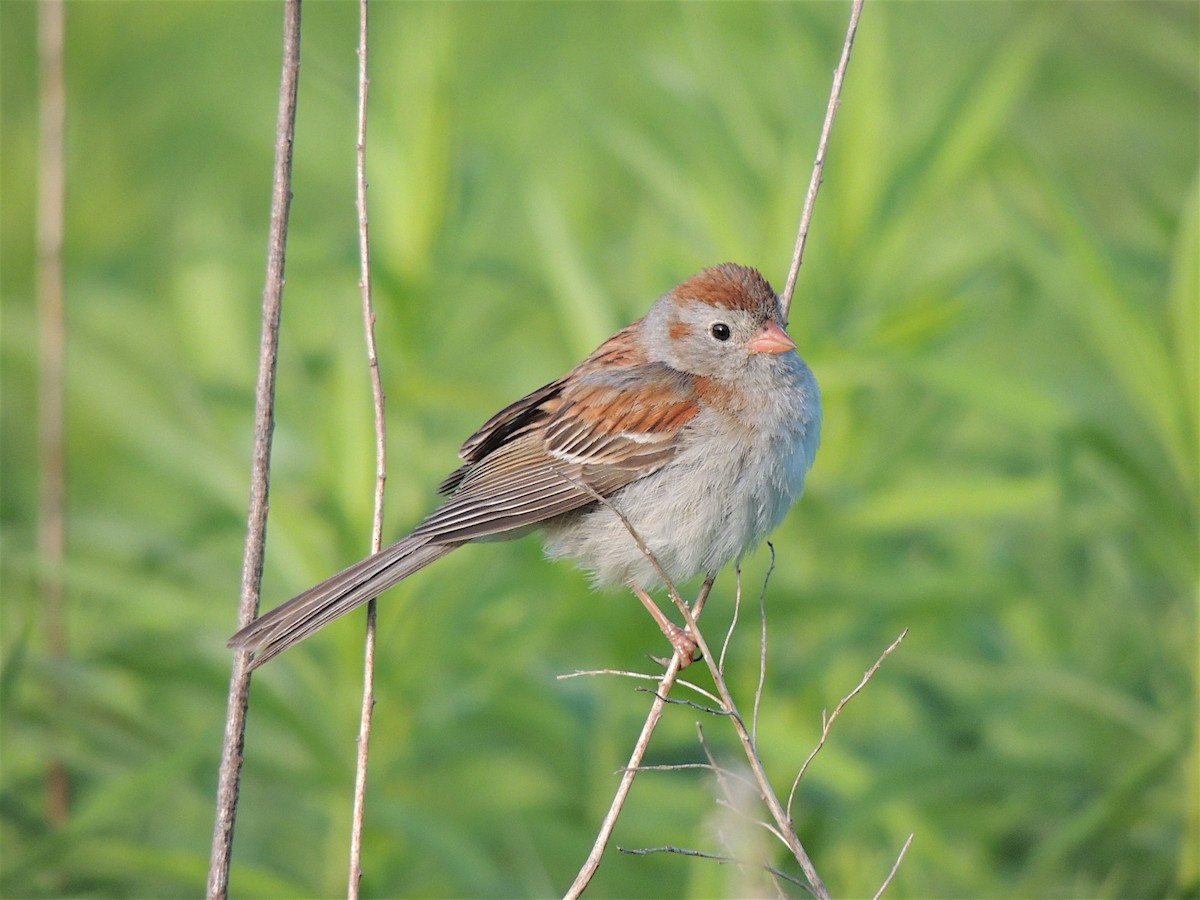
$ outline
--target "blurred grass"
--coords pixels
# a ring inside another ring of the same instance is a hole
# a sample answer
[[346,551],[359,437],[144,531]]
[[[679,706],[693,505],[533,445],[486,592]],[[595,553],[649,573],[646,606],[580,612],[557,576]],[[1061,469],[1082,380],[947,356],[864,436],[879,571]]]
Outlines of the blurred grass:
[[[910,832],[917,837],[892,889],[896,896],[1195,896],[1200,887],[1197,797],[1198,15],[1195,3],[945,4],[868,4],[830,153],[791,327],[824,387],[828,424],[807,497],[774,538],[780,559],[768,593],[773,649],[761,741],[770,770],[783,786],[817,740],[821,718],[904,626],[911,636],[844,716],[798,794],[800,835],[836,895],[872,893]],[[278,62],[279,8],[269,4],[69,5],[68,267],[71,664],[48,661],[36,629],[33,244],[36,113],[33,4],[0,6],[3,165],[0,501],[1,894],[193,895],[204,877],[241,551]],[[459,441],[497,407],[559,374],[678,279],[723,258],[756,265],[782,283],[847,9],[833,4],[514,5],[379,5],[373,9],[370,176],[382,364],[390,404],[389,530],[396,536],[427,511]],[[381,665],[368,813],[366,893],[414,896],[542,896],[561,891],[584,856],[647,704],[622,683],[554,680],[576,666],[639,666],[661,646],[635,602],[588,592],[582,578],[526,542],[468,549],[392,592],[381,606]],[[307,5],[266,589],[272,605],[368,549],[372,477],[371,418],[357,307],[353,196],[355,11],[349,4]],[[362,622],[348,621],[271,665],[255,682],[232,889],[245,896],[332,895],[343,890]],[[644,776],[615,838],[623,846],[677,844],[715,850],[718,812],[703,778]],[[695,860],[610,854],[592,889],[596,897],[739,895],[738,873]],[[51,748],[67,761],[74,788],[72,821],[57,833],[45,818],[42,765]],[[655,762],[699,759],[692,714],[671,712],[652,749]],[[736,640],[738,689],[751,696],[756,654],[752,627]],[[711,628],[729,616],[733,579],[722,578]],[[767,566],[762,552],[745,563],[751,596]],[[710,741],[733,754],[720,723],[707,724]]]

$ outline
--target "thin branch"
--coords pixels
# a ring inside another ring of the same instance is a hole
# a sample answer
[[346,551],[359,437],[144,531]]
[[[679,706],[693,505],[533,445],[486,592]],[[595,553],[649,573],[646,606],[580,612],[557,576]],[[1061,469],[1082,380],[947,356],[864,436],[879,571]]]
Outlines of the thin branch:
[[854,0],[841,58],[835,72],[829,101],[818,145],[817,153],[799,227],[791,266],[781,300],[785,320],[788,316],[792,301],[818,191],[823,179],[823,172],[828,142],[841,97],[842,88],[864,0]]
[[668,694],[681,669],[681,659],[675,654],[659,683],[657,693],[621,778],[616,792],[589,854],[574,881],[563,897],[569,900],[580,897],[598,868],[603,854],[624,804],[651,738],[666,705],[662,698]]
[[[358,223],[360,274],[359,286],[361,296],[367,359],[373,395],[376,461],[376,475],[371,550],[375,554],[381,549],[382,541],[386,479],[386,431],[385,398],[379,364],[375,331],[375,314],[373,309],[367,201],[366,160],[368,78],[368,0],[360,0],[358,60],[358,122],[356,148],[356,204]],[[370,735],[375,699],[373,689],[375,669],[376,634],[376,601],[373,597],[367,604],[363,691],[356,759],[356,772],[353,802],[348,883],[348,898],[358,900],[362,870],[362,845]]]
[[[788,847],[809,879],[815,895],[822,900],[828,900],[829,895],[812,862],[786,817],[784,810],[774,792],[758,754],[757,749],[734,702],[724,678],[699,628],[697,621],[698,610],[694,611],[680,596],[654,556],[625,515],[612,503],[589,486],[562,472],[564,478],[586,491],[616,515],[667,586],[673,601],[682,614],[710,672],[721,699],[721,704],[728,715],[742,744],[759,788],[759,792],[779,827],[779,831],[772,830]],[[666,691],[660,689],[656,701],[657,716],[661,716],[661,706],[665,706]],[[699,608],[709,592],[705,589],[695,605]],[[680,658],[674,654],[669,671],[676,668]],[[705,583],[705,588],[709,589],[714,578],[710,577]],[[579,892],[587,884],[579,885]]]
[[731,694],[723,674],[719,669],[693,616],[686,604],[681,604],[680,609],[694,638],[712,677],[725,709],[729,711],[729,718],[741,743],[759,789],[760,796],[778,827],[778,831],[772,830],[784,843],[800,865],[816,896],[822,900],[829,900],[829,893],[790,822],[771,785],[754,742]]
[[711,771],[715,774],[729,797],[726,780],[736,780],[748,787],[755,787],[753,781],[737,772],[721,766],[714,761],[711,755],[709,755],[710,763],[685,763],[650,765],[641,766],[638,771],[645,772],[667,772],[693,770]]
[[[63,261],[66,186],[65,157],[66,106],[64,64],[65,10],[62,0],[48,0],[38,6],[39,68],[39,120],[37,232],[38,384],[38,459],[40,468],[37,535],[39,603],[48,656],[56,665],[68,657],[63,571],[66,558],[65,374],[66,339]],[[70,786],[67,768],[58,752],[52,752],[47,761],[47,806],[49,822],[60,828],[66,825],[70,810]],[[54,704],[66,702],[61,682],[50,687]]]
[[[721,702],[718,696],[690,682],[680,680],[676,683],[681,687],[686,687],[703,697],[720,706]],[[725,710],[720,708],[713,709],[687,701],[680,699],[673,699],[668,702],[675,704],[684,704],[689,705],[698,710],[717,715],[726,715]],[[648,692],[647,688],[636,688],[637,691]]]
[[[566,680],[579,677],[588,677],[604,675],[613,675],[643,680],[659,681],[662,676],[622,670],[601,669],[599,670],[581,670],[556,676],[558,680]],[[719,698],[692,682],[682,679],[677,679],[676,684],[680,687],[688,689],[718,704],[720,703]],[[643,688],[638,688],[644,692],[650,692]]]
[[639,856],[666,854],[681,855],[711,860],[724,864],[737,861],[731,856],[713,853],[675,846],[668,846],[644,848],[627,848],[618,846],[618,851],[626,855]]
[[[745,865],[734,857],[686,848],[671,846],[648,848],[633,848],[617,847],[618,851],[626,855],[643,856],[661,854],[671,854],[687,856],[711,860],[723,864],[732,864]],[[811,893],[810,888],[801,880],[772,866],[759,866],[763,871],[801,888]]]
[[[239,628],[249,624],[256,616],[260,596],[268,507],[270,460],[274,421],[273,410],[285,264],[288,218],[290,209],[292,156],[299,69],[301,9],[300,0],[285,0],[283,54],[276,136],[271,216],[263,304],[259,370],[256,391],[255,429],[247,528],[238,616]],[[244,743],[245,723],[250,681],[250,652],[242,650],[234,654],[219,775],[213,842],[206,892],[209,900],[228,896],[230,865]]]
[[736,777],[748,786],[754,787],[752,782],[741,776],[736,776],[730,771],[718,765],[709,745],[701,722],[696,723],[698,740],[708,761],[708,767],[714,771],[720,788],[727,801],[733,802],[733,793],[726,777],[727,775]]
[[757,738],[760,707],[766,680],[768,637],[765,599],[768,585],[776,564],[776,555],[773,543],[768,540],[767,545],[770,551],[771,561],[764,578],[759,597],[760,615],[760,644],[759,677],[755,693],[752,714],[752,738],[757,745]]
[[[672,658],[658,685],[654,702],[651,707],[627,764],[622,770],[622,778],[589,854],[574,881],[564,896],[569,899],[580,897],[598,868],[604,852],[641,764],[653,733],[666,706],[665,698],[678,678],[682,661],[676,653]],[[711,578],[704,581],[693,607],[695,617],[700,615],[710,594],[713,582]]]
[[[668,698],[664,696],[659,696],[663,701],[672,705],[686,706],[706,714],[721,717],[730,715],[729,711],[720,707],[710,707],[698,704],[692,701],[678,698]],[[646,689],[637,689],[641,691],[646,691]]]
[[740,616],[742,596],[742,571],[739,563],[735,568],[735,584],[734,607],[729,627],[726,631],[718,664],[719,670],[724,671],[728,650]]
[[839,702],[832,713],[827,717],[823,714],[822,734],[816,746],[803,764],[794,780],[788,799],[787,808],[788,820],[791,820],[794,798],[800,782],[810,764],[825,744],[833,724],[847,703],[863,690],[885,660],[899,645],[907,635],[909,629],[905,628],[901,633],[866,672],[856,687]]
[[886,890],[896,875],[903,860],[916,834],[911,832],[900,851],[898,856],[892,868],[887,876],[874,896],[872,900],[878,900]]
[[579,677],[589,677],[605,675],[613,675],[632,678],[658,681],[662,677],[658,675],[653,675],[646,673],[612,669],[596,669],[594,670],[579,670],[569,673],[559,674],[556,680],[566,680]]

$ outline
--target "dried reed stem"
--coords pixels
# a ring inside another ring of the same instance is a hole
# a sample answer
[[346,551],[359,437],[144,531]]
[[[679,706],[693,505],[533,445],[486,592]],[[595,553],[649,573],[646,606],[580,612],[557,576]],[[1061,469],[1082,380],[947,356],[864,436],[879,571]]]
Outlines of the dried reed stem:
[[829,101],[818,145],[818,149],[798,230],[791,266],[781,300],[785,320],[789,314],[817,195],[822,180],[828,142],[841,97],[842,88],[864,0],[854,0],[849,23],[840,60],[835,72]]
[[[376,448],[376,476],[371,551],[375,553],[381,550],[386,480],[386,434],[385,399],[379,365],[375,333],[375,315],[372,301],[366,178],[366,131],[368,86],[368,0],[359,0],[360,20],[358,55],[358,120],[356,164],[356,204],[358,219],[360,270],[360,288],[368,365],[373,393]],[[347,896],[353,900],[358,899],[362,870],[362,845],[370,732],[374,702],[373,690],[376,642],[376,601],[372,598],[367,605],[363,692],[358,739]]]
[[[270,462],[274,420],[273,410],[291,189],[291,174],[299,69],[301,9],[300,0],[285,0],[282,69],[277,120],[271,215],[263,302],[259,368],[256,390],[255,427],[248,518],[238,616],[238,627],[244,627],[256,617],[260,595],[268,506]],[[219,775],[213,840],[206,894],[212,900],[228,896],[230,865],[244,745],[245,723],[250,681],[250,652],[242,650],[234,654]]]

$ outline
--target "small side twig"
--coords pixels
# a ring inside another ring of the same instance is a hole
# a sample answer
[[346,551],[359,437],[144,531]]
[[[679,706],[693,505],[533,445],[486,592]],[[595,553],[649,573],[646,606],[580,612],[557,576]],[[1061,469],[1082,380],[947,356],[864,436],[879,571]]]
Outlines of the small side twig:
[[[301,10],[300,0],[286,0],[284,7],[283,56],[276,134],[273,186],[256,397],[255,426],[248,519],[238,614],[239,628],[251,623],[258,611],[265,544],[274,417],[274,398],[291,192],[291,177],[299,71]],[[245,723],[250,683],[250,652],[245,650],[234,653],[218,784],[213,842],[206,891],[209,900],[227,897],[232,848],[244,744]]]
[[668,772],[694,770],[707,771],[712,771],[722,786],[723,790],[727,797],[733,796],[728,787],[729,781],[737,781],[748,787],[754,787],[753,782],[736,771],[721,766],[714,761],[710,753],[707,757],[711,760],[707,763],[681,763],[650,765],[643,765],[638,770],[642,772]]
[[901,633],[866,672],[856,687],[838,703],[831,714],[827,716],[823,714],[822,731],[819,741],[805,761],[795,778],[788,798],[787,811],[789,821],[791,821],[794,798],[800,782],[810,764],[825,744],[833,724],[847,703],[863,690],[878,670],[884,661],[900,644],[909,632],[906,627]]
[[740,617],[742,594],[742,571],[739,563],[735,568],[735,584],[734,607],[730,622],[725,635],[718,663],[718,667],[723,671],[725,670],[725,662],[730,645]]
[[910,834],[902,847],[892,868],[887,876],[874,896],[872,900],[878,900],[886,890],[896,875],[905,856],[915,837],[915,832]]
[[[736,864],[743,865],[737,859],[731,856],[692,849],[672,846],[648,848],[631,848],[617,847],[618,851],[626,855],[641,856],[660,854],[672,854],[712,860],[720,864]],[[799,887],[811,893],[809,887],[801,880],[772,866],[762,866],[761,869],[775,877]]]
[[[381,550],[386,478],[386,432],[385,399],[380,371],[375,332],[375,315],[373,307],[367,202],[366,155],[368,76],[368,0],[360,0],[358,60],[358,122],[356,148],[356,207],[357,211],[360,267],[360,289],[368,366],[373,394],[376,464],[376,476],[371,547],[373,553]],[[353,801],[348,882],[348,898],[358,900],[362,870],[362,847],[370,735],[375,700],[373,691],[376,642],[376,600],[372,599],[367,603],[363,691],[357,747],[355,783]]]
[[[663,701],[671,705],[686,706],[699,712],[718,717],[728,716],[730,714],[725,708],[705,706],[692,701],[678,698],[670,698],[663,696],[659,696]],[[637,689],[644,692],[647,689]]]
[[759,677],[755,693],[752,714],[752,738],[757,744],[759,714],[766,681],[768,638],[766,610],[766,591],[776,564],[776,557],[774,545],[768,540],[767,545],[770,552],[770,564],[764,576],[759,596],[760,620],[760,646]]

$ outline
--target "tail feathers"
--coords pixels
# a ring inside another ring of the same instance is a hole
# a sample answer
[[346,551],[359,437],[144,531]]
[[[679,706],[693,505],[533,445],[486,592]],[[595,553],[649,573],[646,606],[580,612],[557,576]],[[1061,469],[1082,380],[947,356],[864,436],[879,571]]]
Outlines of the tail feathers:
[[256,651],[249,667],[256,668],[337,618],[363,604],[458,547],[460,543],[432,544],[427,537],[409,536],[348,568],[264,614],[236,633],[228,642],[230,647]]

